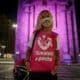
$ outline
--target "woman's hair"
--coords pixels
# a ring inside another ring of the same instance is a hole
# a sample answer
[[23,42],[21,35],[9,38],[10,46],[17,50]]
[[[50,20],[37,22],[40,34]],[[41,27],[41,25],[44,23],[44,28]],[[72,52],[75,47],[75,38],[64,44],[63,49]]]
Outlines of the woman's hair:
[[41,30],[42,28],[41,20],[42,20],[44,16],[45,18],[45,16],[50,18],[51,22],[52,22],[50,27],[51,27],[52,30],[53,23],[53,19],[51,18],[53,18],[50,12],[51,11],[45,10],[43,10],[43,12],[42,10],[38,16],[36,25],[35,30]]

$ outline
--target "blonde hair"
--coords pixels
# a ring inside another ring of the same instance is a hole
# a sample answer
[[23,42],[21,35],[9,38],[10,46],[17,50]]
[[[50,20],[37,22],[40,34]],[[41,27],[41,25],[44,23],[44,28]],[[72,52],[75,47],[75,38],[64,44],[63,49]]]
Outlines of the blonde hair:
[[52,21],[51,25],[51,29],[52,29],[53,23],[53,19],[51,18],[53,18],[51,14],[48,10],[43,10],[43,12],[42,10],[38,16],[36,25],[35,30],[41,30],[42,28],[41,24],[41,20],[44,16],[48,16],[51,20]]

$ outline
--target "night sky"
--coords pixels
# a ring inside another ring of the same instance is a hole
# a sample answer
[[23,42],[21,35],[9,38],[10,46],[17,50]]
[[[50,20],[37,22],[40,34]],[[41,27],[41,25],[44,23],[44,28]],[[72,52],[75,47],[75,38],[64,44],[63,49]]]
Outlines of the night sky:
[[16,19],[17,13],[17,8],[18,0],[0,0],[0,14],[4,14],[9,17],[12,18]]

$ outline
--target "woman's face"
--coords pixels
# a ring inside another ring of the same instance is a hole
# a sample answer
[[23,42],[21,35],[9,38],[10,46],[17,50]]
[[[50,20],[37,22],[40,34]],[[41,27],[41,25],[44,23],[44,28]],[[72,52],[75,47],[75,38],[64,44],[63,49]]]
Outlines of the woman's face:
[[51,25],[52,23],[50,18],[46,17],[43,19],[42,20],[42,26],[45,27],[51,27]]
[[42,17],[41,22],[42,26],[48,28],[46,27],[51,27],[52,23],[52,20],[49,13],[48,12],[44,12],[42,15]]

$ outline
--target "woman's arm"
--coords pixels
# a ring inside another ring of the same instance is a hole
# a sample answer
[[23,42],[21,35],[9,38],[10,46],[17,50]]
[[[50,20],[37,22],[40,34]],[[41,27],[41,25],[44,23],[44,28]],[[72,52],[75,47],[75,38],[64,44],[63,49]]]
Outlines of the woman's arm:
[[32,49],[28,47],[27,51],[26,52],[26,59],[24,59],[28,62],[30,62],[30,58],[32,50]]
[[60,63],[60,51],[59,50],[55,50],[55,64],[57,67]]
[[57,36],[56,43],[57,47],[56,45],[55,56],[55,65],[58,66],[60,62],[60,47],[59,36]]
[[31,37],[30,42],[29,40],[28,47],[26,53],[25,64],[28,71],[30,71],[30,59],[32,52],[32,46],[34,37],[34,33]]

